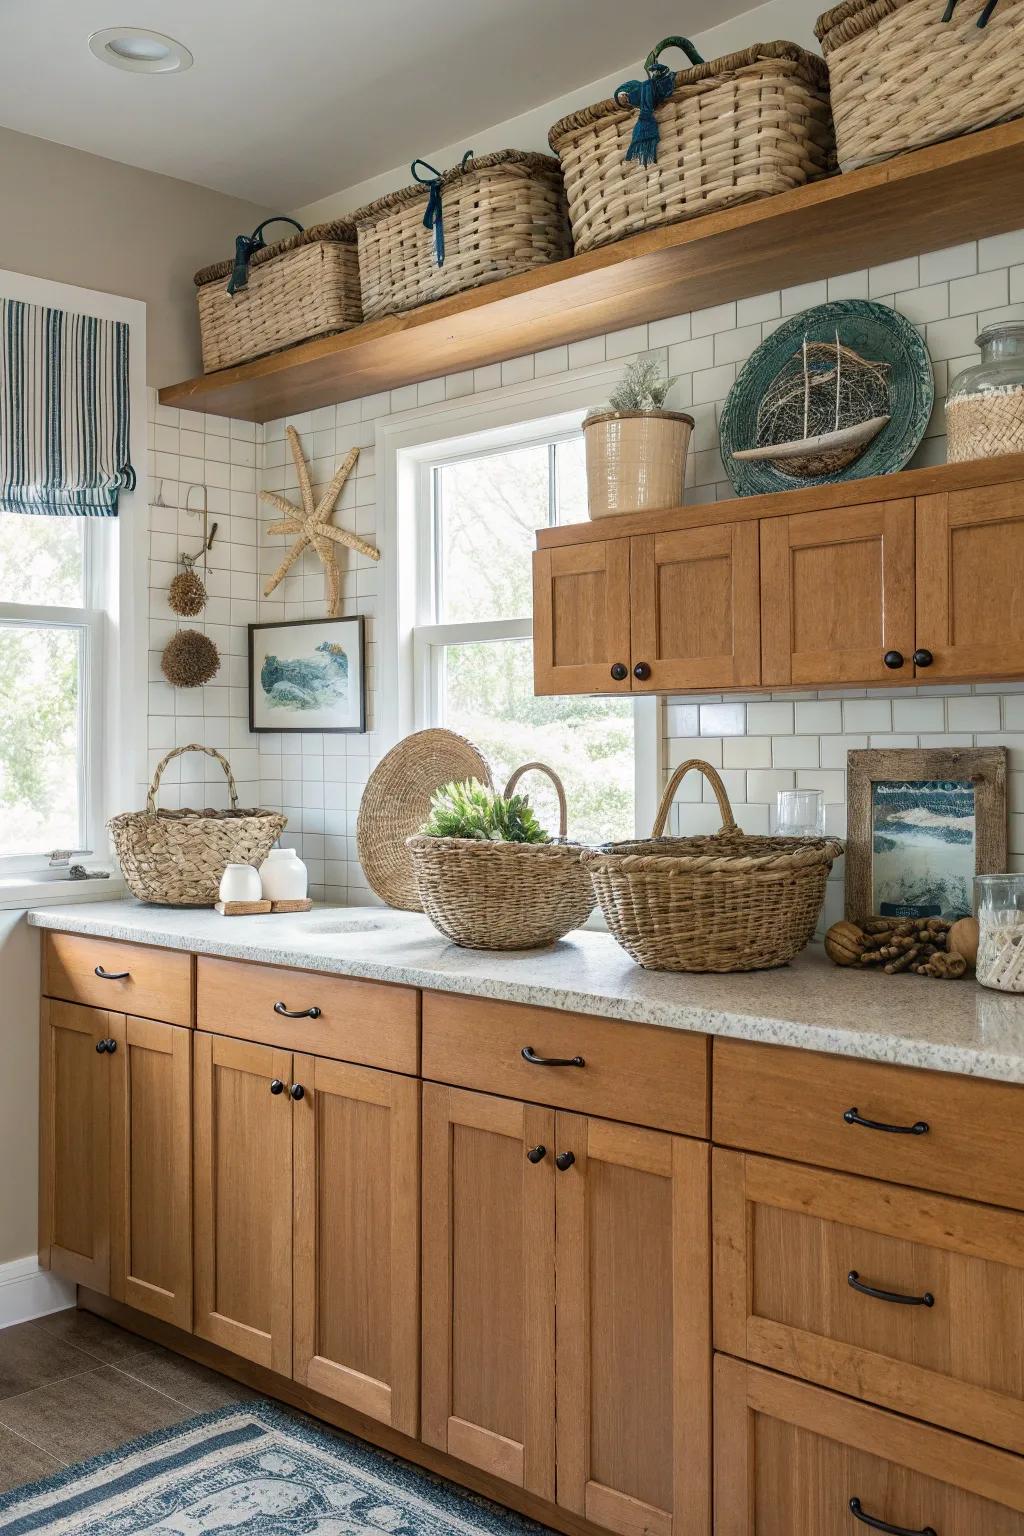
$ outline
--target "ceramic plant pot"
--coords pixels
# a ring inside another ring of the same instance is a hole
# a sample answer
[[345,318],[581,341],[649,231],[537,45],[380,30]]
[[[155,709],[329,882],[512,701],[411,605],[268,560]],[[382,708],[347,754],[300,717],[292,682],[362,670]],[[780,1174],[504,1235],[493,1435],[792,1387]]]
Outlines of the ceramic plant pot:
[[682,504],[686,459],[694,419],[685,413],[666,411],[648,413],[607,411],[590,417],[584,422],[589,514],[592,520],[620,513],[661,510]]

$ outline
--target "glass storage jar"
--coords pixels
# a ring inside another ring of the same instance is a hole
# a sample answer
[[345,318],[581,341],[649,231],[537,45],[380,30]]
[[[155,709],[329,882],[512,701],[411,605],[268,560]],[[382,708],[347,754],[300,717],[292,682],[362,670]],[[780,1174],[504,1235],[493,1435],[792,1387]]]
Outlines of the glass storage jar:
[[986,327],[975,341],[981,352],[981,362],[963,371],[951,382],[946,404],[948,461],[955,462],[993,457],[1024,451],[1024,319],[994,323]]
[[974,886],[976,911],[979,928],[979,938],[976,972],[978,982],[987,987],[1006,992],[1024,993],[1024,874],[1009,874],[975,876]]

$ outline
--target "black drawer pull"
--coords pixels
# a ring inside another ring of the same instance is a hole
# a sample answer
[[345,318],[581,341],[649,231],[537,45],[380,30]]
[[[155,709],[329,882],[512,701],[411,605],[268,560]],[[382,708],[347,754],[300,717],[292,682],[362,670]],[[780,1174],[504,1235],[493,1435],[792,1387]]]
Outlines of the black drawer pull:
[[572,1151],[566,1151],[556,1155],[555,1160],[556,1168],[560,1171],[566,1171],[572,1167],[576,1162],[575,1155]]
[[94,973],[97,978],[106,980],[117,981],[128,979],[130,976],[130,971],[125,971],[117,973],[112,973],[105,970],[101,965],[97,965],[94,969]]
[[857,1107],[846,1109],[843,1115],[844,1121],[850,1125],[857,1125],[873,1130],[891,1134],[911,1135],[920,1136],[928,1133],[930,1128],[927,1122],[920,1120],[909,1126],[897,1125],[874,1121],[860,1116]]
[[890,1536],[937,1536],[937,1532],[930,1525],[915,1531],[903,1527],[894,1525],[866,1514],[863,1510],[859,1498],[854,1497],[849,1500],[850,1511],[859,1522],[875,1530],[886,1533]]
[[935,1302],[934,1294],[927,1292],[920,1296],[897,1293],[872,1287],[862,1282],[856,1270],[851,1270],[848,1275],[848,1285],[859,1293],[874,1299],[901,1305],[933,1307]]
[[273,1005],[274,1013],[290,1019],[308,1018],[315,1019],[321,1017],[321,1009],[317,1006],[299,1010],[289,1010],[281,1000]]
[[522,1048],[521,1055],[523,1060],[530,1064],[535,1065],[558,1067],[577,1067],[581,1068],[585,1066],[585,1059],[579,1055],[569,1058],[547,1058],[539,1056],[530,1045]]
[[541,1162],[547,1154],[547,1148],[542,1144],[538,1144],[529,1149],[526,1154],[527,1160],[536,1165]]

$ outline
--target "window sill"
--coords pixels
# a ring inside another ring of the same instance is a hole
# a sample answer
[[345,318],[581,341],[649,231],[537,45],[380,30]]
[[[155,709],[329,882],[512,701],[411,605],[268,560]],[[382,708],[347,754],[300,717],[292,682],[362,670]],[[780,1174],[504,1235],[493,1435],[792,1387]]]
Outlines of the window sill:
[[23,874],[0,877],[0,910],[21,909],[42,906],[60,905],[121,898],[127,894],[125,884],[117,871],[112,871],[109,879],[71,880],[67,877],[57,878],[40,874],[36,876]]

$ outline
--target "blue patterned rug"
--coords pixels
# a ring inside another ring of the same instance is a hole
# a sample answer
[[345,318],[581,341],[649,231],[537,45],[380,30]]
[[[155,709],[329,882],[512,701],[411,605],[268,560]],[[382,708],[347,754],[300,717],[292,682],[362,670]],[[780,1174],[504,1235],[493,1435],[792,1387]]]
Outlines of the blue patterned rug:
[[269,1403],[230,1406],[141,1438],[125,1446],[0,1497],[0,1531],[6,1536],[209,1536],[438,1536],[540,1536],[546,1529],[354,1439],[332,1431]]

